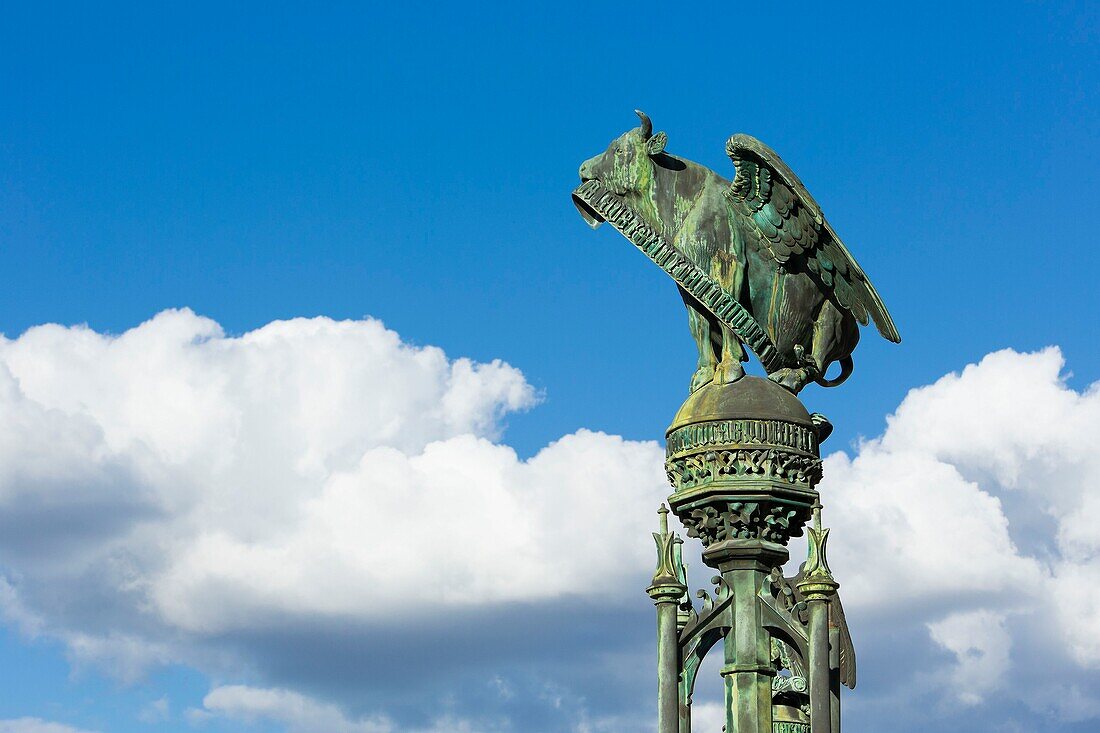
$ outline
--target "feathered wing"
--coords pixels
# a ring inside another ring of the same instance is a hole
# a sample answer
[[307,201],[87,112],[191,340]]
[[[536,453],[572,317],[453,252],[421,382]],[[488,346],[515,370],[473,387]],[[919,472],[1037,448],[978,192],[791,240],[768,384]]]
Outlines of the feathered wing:
[[819,206],[799,179],[774,151],[755,138],[744,134],[736,134],[727,141],[727,153],[736,167],[736,175],[726,194],[730,204],[741,217],[749,232],[757,235],[761,243],[781,265],[793,259],[801,262],[834,297],[835,302],[852,313],[860,323],[866,325],[870,316],[885,339],[900,343],[900,335],[883,302],[864,272],[822,214]]

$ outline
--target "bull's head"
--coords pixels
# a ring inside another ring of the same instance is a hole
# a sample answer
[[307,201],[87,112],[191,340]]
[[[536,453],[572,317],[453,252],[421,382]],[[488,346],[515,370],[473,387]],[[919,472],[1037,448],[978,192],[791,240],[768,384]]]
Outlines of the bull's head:
[[[668,139],[665,132],[653,133],[652,121],[643,111],[635,110],[641,121],[641,125],[624,133],[613,141],[605,152],[584,162],[579,171],[582,181],[595,179],[600,181],[607,189],[621,196],[644,193],[653,182],[654,166],[652,157],[662,154]],[[595,229],[602,221],[587,210],[580,202],[575,200],[582,216]]]

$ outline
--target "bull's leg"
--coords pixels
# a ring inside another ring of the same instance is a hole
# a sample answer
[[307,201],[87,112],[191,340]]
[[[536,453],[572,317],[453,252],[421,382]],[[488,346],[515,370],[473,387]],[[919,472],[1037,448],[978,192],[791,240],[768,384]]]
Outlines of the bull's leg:
[[746,358],[743,346],[740,340],[729,328],[722,326],[721,360],[715,371],[714,382],[720,384],[726,384],[734,382],[742,378],[745,373],[742,363]]
[[830,301],[826,300],[823,305],[814,324],[811,354],[812,363],[816,368],[816,374],[812,375],[812,379],[823,378],[827,369],[835,360],[848,365],[842,369],[842,374],[835,383],[838,384],[846,378],[851,366],[849,358],[859,339],[859,330],[854,317],[850,313],[839,308]]
[[781,368],[769,374],[769,379],[773,380],[793,393],[798,394],[800,390],[814,378],[818,371],[811,358],[806,356],[805,347],[800,344],[795,344],[792,349],[796,366]]
[[821,375],[829,363],[836,339],[833,333],[834,320],[841,314],[830,301],[825,300],[813,323],[812,334],[808,334],[811,348],[807,355],[805,343],[796,343],[791,346],[794,365],[781,368],[770,374],[769,378],[796,394],[806,385]]
[[832,362],[847,357],[851,350],[844,354],[845,345],[849,343],[853,346],[858,338],[858,330],[855,326],[854,318],[846,311],[842,311],[829,300],[825,300],[816,316],[813,326],[810,354],[806,355],[804,345],[796,344],[793,348],[797,366],[781,369],[770,375],[772,379],[796,394],[808,383],[822,377]]
[[711,325],[707,317],[693,302],[693,298],[681,289],[682,294],[688,313],[690,330],[698,351],[698,357],[697,368],[691,380],[690,391],[693,392],[712,381],[715,371],[717,360],[711,334]]
[[[729,384],[741,379],[745,374],[742,362],[747,361],[747,356],[741,341],[731,329],[723,325],[720,329],[721,341],[720,345],[721,359],[716,371],[714,381],[718,384]],[[725,251],[717,257],[722,265],[712,272],[717,278],[725,291],[733,297],[740,300],[744,287],[745,269],[743,265],[743,259],[739,261],[734,254],[734,250]]]

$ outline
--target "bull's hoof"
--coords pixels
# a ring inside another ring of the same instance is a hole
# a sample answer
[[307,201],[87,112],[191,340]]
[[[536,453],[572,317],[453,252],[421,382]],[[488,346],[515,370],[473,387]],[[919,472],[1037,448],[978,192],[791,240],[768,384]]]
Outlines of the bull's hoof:
[[800,390],[811,380],[811,375],[809,370],[800,366],[799,368],[782,368],[768,375],[769,379],[779,384],[793,393],[797,395]]
[[713,382],[716,384],[730,384],[739,380],[746,374],[741,362],[732,360],[720,362],[714,372]]
[[699,367],[693,375],[690,386],[690,394],[712,382],[715,375],[715,367],[711,365]]

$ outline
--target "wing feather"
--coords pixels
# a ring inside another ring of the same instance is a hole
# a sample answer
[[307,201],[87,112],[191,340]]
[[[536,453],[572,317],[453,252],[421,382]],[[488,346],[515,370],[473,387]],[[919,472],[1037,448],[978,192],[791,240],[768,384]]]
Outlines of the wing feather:
[[752,217],[763,235],[769,239],[773,243],[779,240],[779,236],[778,230],[776,227],[763,212],[755,212]]
[[802,244],[803,231],[799,217],[795,217],[787,218],[785,226],[789,234],[798,246]]
[[784,186],[776,189],[773,204],[781,215],[785,218],[789,217],[795,204],[795,200],[789,189]]
[[900,342],[900,335],[885,305],[862,269],[822,214],[819,206],[799,179],[774,151],[751,136],[737,133],[727,141],[727,152],[736,167],[736,176],[727,193],[729,202],[750,224],[777,263],[785,264],[793,257],[798,257],[808,271],[815,275],[839,305],[849,311],[865,326],[872,319],[880,333],[890,341]]
[[774,227],[778,228],[784,225],[784,218],[770,202],[763,206],[761,210]]

